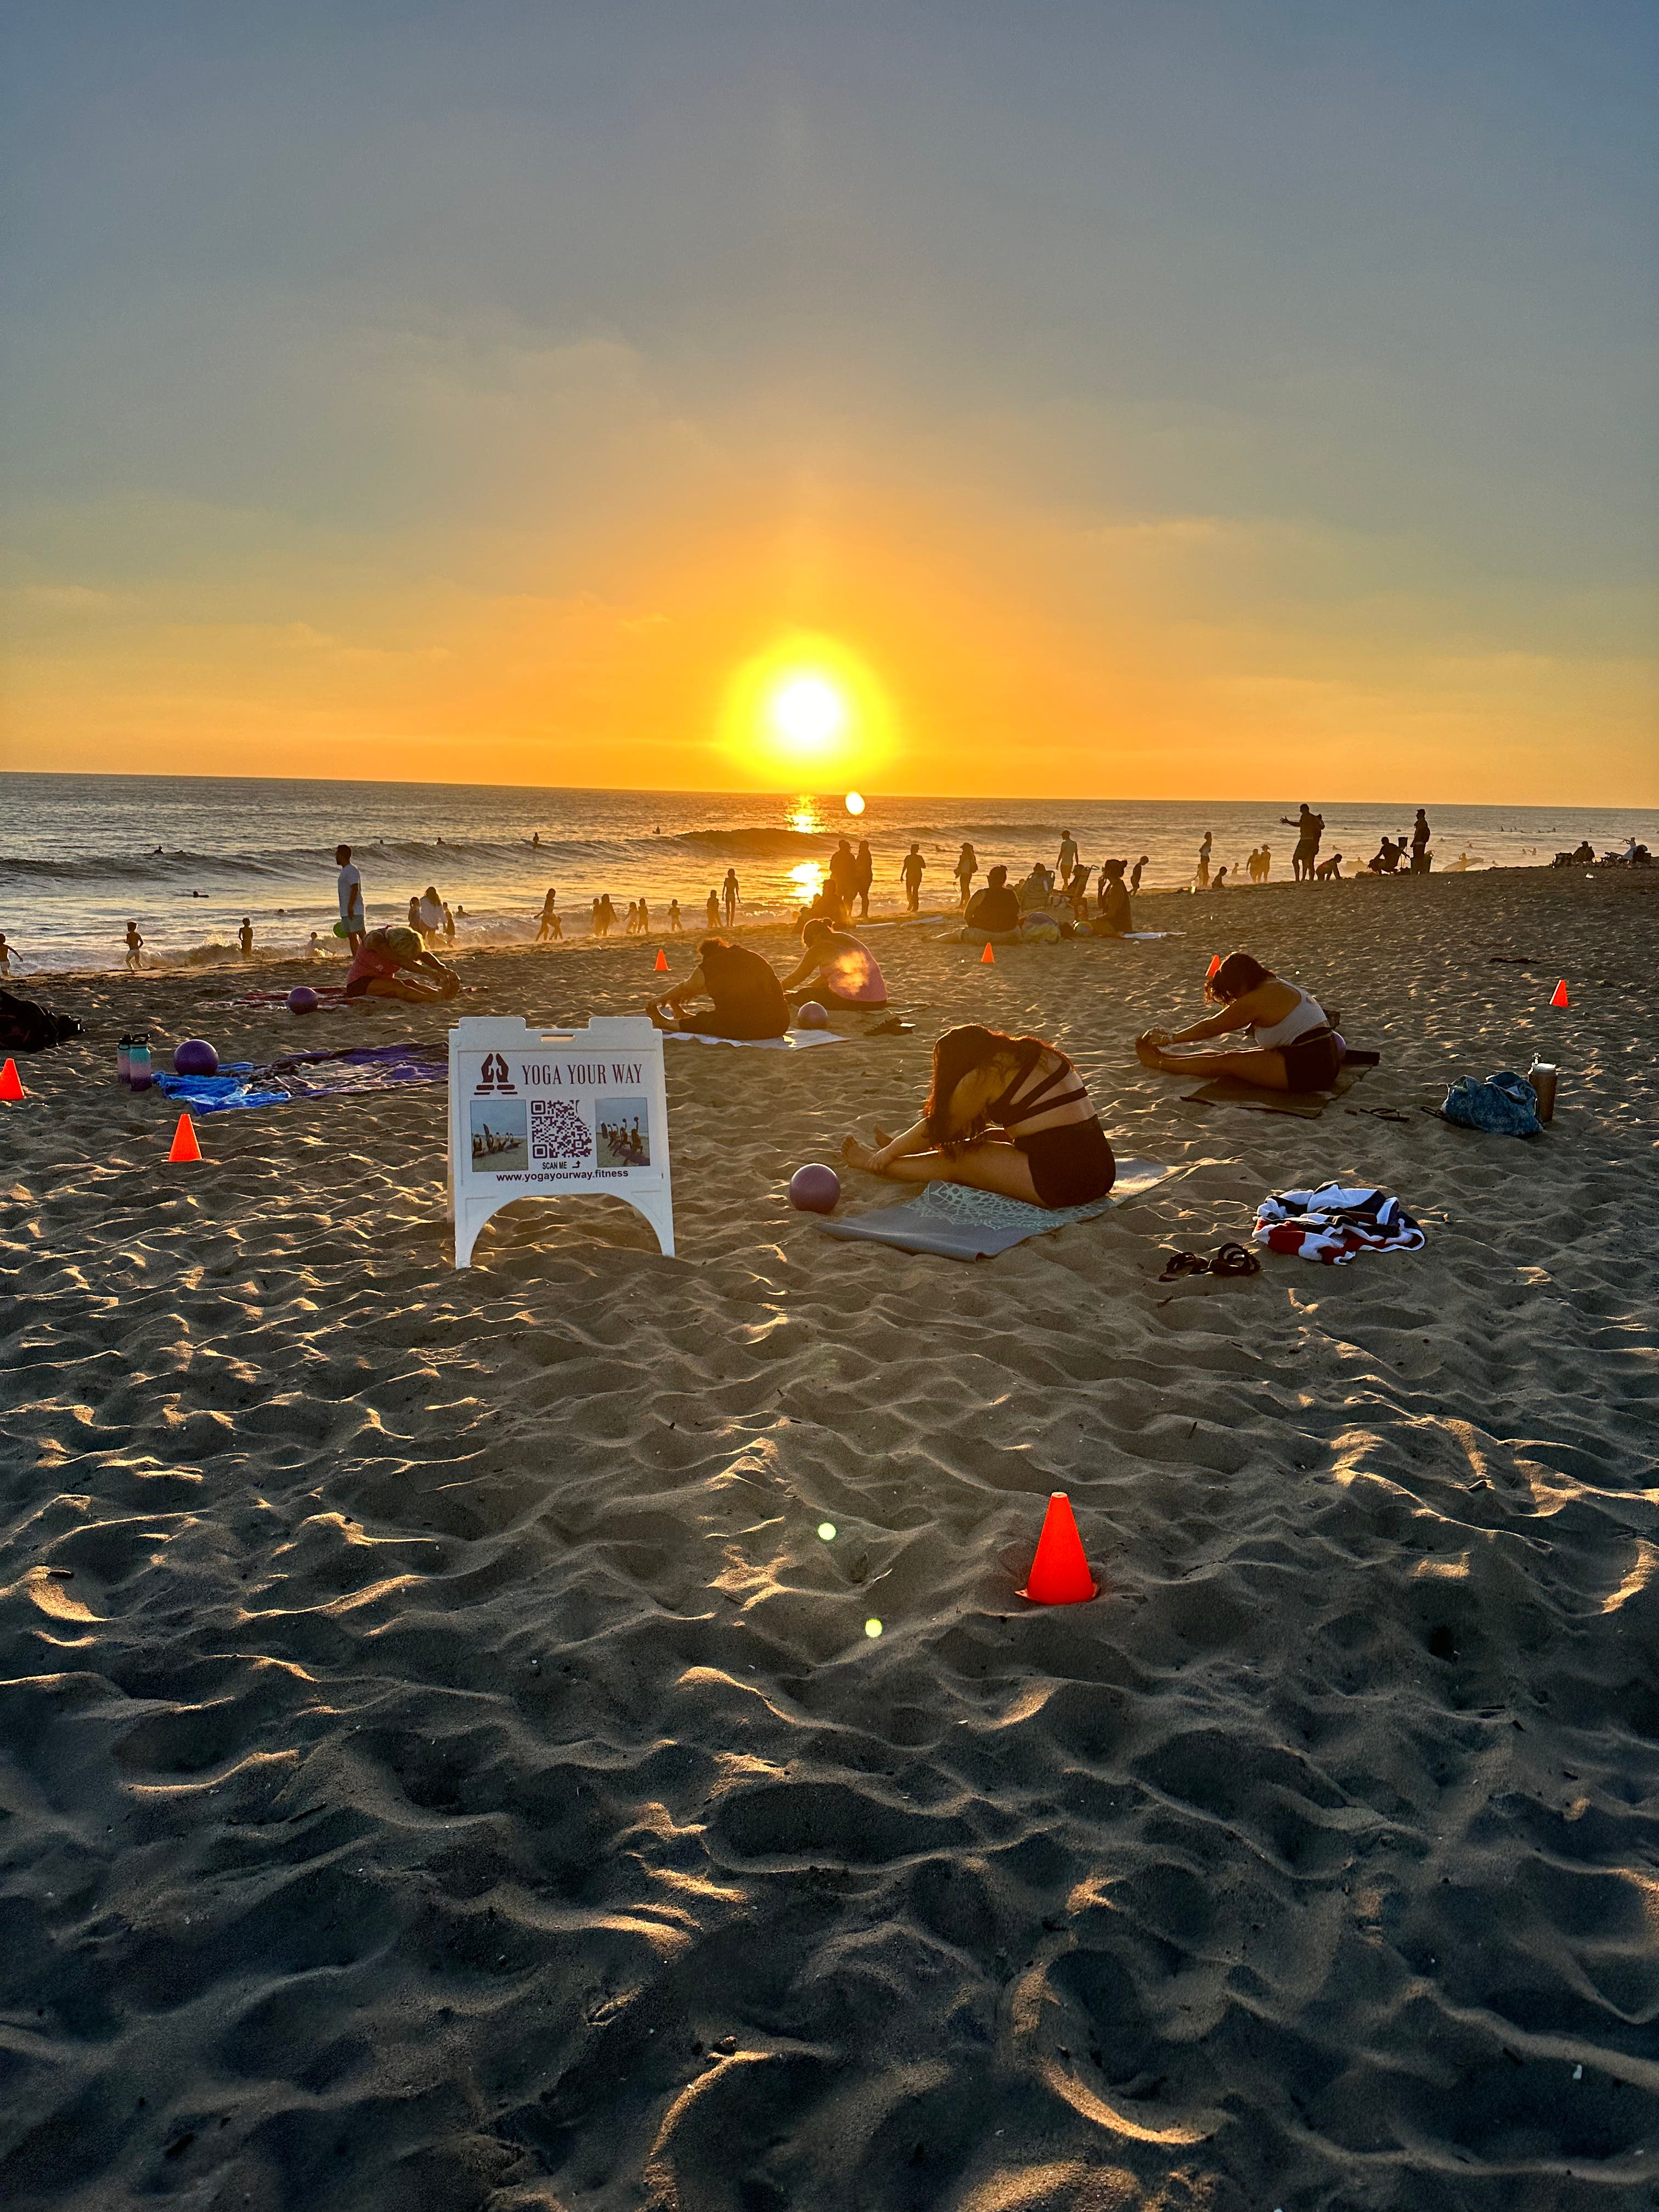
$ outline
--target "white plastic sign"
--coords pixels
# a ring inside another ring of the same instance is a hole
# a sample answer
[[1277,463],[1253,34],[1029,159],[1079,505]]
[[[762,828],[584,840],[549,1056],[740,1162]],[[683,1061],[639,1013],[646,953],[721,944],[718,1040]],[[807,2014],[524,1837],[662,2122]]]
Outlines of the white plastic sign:
[[514,1018],[464,1018],[451,1030],[449,1046],[449,1165],[457,1268],[469,1267],[477,1235],[494,1212],[520,1198],[598,1193],[619,1197],[635,1207],[653,1227],[664,1254],[672,1256],[674,1245],[662,1036],[646,1016],[594,1018],[581,1030],[540,1030]]

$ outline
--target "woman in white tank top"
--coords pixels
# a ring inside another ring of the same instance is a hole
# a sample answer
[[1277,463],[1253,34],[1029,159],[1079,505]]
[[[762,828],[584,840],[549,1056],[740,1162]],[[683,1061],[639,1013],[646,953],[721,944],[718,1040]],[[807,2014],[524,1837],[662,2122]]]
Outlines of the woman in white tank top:
[[[1231,954],[1206,985],[1206,995],[1218,1004],[1218,1012],[1179,1031],[1148,1030],[1137,1040],[1137,1055],[1146,1066],[1180,1075],[1224,1076],[1262,1087],[1302,1093],[1327,1088],[1334,1082],[1340,1066],[1341,1049],[1322,1007],[1310,994],[1272,973],[1249,954]],[[1214,1051],[1175,1051],[1170,1048],[1194,1044],[1243,1030],[1250,1031],[1251,1045]]]

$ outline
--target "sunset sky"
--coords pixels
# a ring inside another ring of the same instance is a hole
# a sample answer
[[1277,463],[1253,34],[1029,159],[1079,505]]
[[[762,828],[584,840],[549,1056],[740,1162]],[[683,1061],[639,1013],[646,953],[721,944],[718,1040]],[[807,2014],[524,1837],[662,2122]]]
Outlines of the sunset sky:
[[1659,802],[1656,10],[1636,3],[1033,0],[601,0],[19,3],[6,11],[0,132],[9,216],[0,244],[5,766],[761,790],[842,778],[898,792],[1230,798],[1311,789],[1337,799]]

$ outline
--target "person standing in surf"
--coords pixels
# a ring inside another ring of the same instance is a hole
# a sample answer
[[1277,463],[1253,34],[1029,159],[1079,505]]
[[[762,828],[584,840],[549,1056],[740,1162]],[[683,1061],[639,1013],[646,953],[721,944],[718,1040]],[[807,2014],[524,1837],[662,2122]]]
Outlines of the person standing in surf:
[[366,931],[365,909],[360,872],[352,862],[352,848],[343,842],[336,848],[335,860],[339,872],[337,884],[341,927],[337,933],[345,935],[353,956],[361,951]]

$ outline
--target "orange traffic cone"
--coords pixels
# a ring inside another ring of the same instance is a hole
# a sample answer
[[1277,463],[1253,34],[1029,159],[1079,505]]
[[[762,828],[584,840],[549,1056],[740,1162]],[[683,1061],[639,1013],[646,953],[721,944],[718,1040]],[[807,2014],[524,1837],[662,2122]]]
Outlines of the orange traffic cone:
[[1212,955],[1206,973],[1206,981],[1213,978],[1218,971],[1222,963],[1219,955]]
[[[1553,1007],[1565,1009],[1571,1005],[1566,981],[1563,978],[1558,983],[1549,1004]],[[4,1095],[3,1091],[0,1089],[0,1095]]]
[[188,1111],[179,1115],[168,1158],[170,1163],[200,1162],[203,1158]]
[[17,1071],[14,1058],[8,1056],[0,1073],[0,1101],[15,1103],[23,1101],[27,1096]]
[[1063,1492],[1051,1494],[1027,1583],[1018,1594],[1034,1604],[1060,1605],[1086,1601],[1099,1594],[1091,1573],[1068,1498]]
[[668,963],[665,956],[665,951],[661,948],[658,948],[654,966],[655,972],[665,973],[668,970]]
[[994,964],[994,953],[992,945],[988,942],[984,946],[981,955],[981,964]]

